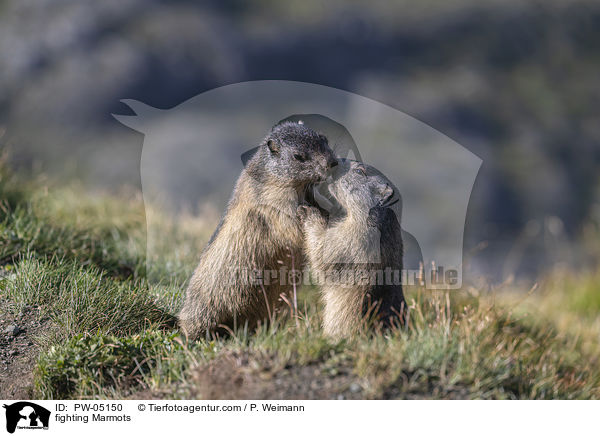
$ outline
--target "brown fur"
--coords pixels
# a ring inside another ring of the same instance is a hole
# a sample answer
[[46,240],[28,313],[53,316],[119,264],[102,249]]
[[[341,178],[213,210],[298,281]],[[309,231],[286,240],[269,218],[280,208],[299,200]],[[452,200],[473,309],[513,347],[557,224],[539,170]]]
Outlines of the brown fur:
[[337,163],[327,144],[326,138],[300,124],[285,123],[275,127],[261,144],[240,175],[222,221],[204,251],[187,289],[185,303],[179,315],[180,324],[185,334],[192,339],[215,331],[222,327],[229,328],[247,323],[251,327],[268,318],[277,305],[280,294],[289,291],[288,280],[282,285],[279,278],[263,285],[247,274],[254,272],[265,275],[270,271],[300,270],[303,262],[303,237],[296,210],[308,185],[324,179],[327,169]]
[[330,195],[339,203],[341,213],[330,217],[328,222],[316,208],[300,206],[299,211],[304,221],[305,242],[308,259],[313,274],[319,274],[322,281],[333,273],[352,273],[351,277],[360,278],[352,282],[322,283],[321,290],[324,306],[323,328],[326,334],[333,337],[348,337],[363,331],[367,326],[367,318],[384,327],[403,322],[404,300],[401,284],[370,284],[368,273],[389,268],[397,271],[399,280],[402,267],[402,242],[399,221],[387,204],[394,194],[391,183],[374,169],[353,161],[346,161],[339,169],[335,179],[329,186]]

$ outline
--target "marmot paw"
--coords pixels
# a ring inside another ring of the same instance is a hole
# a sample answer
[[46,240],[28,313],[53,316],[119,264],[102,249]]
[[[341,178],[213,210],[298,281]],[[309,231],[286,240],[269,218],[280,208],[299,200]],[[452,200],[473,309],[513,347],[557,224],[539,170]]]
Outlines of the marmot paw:
[[297,207],[297,209],[296,213],[298,218],[302,221],[306,220],[309,216],[319,213],[318,209],[314,207],[307,205],[302,204]]

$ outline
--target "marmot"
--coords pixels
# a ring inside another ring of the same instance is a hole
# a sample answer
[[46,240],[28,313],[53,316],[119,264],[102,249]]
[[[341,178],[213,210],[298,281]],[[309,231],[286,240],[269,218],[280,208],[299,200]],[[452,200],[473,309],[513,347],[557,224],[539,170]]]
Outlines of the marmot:
[[324,306],[323,328],[326,334],[333,337],[347,337],[360,332],[371,321],[382,327],[404,323],[405,302],[402,290],[401,278],[403,245],[399,220],[390,206],[400,199],[391,182],[374,168],[355,161],[341,160],[341,164],[336,168],[333,181],[326,185],[333,201],[339,203],[339,208],[332,213],[327,220],[317,208],[304,205],[299,205],[298,212],[304,227],[306,252],[313,277],[319,278]]
[[[243,326],[246,322],[251,328],[268,316],[278,303],[279,294],[291,288],[287,275],[294,267],[300,273],[303,261],[303,239],[301,225],[296,213],[298,207],[310,185],[324,180],[328,170],[338,163],[328,144],[327,138],[300,123],[285,122],[275,126],[261,143],[242,171],[219,225],[201,255],[200,260],[187,288],[185,302],[179,314],[180,325],[188,338],[196,338],[224,327]],[[273,277],[272,272],[278,271],[287,277]]]

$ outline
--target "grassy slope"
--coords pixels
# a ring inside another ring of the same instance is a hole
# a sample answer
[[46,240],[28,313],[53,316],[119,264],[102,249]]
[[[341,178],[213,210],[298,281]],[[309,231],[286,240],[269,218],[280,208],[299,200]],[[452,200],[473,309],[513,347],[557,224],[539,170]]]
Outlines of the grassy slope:
[[[173,326],[173,317],[195,258],[211,229],[201,229],[188,222],[174,223],[164,220],[164,246],[175,254],[156,260],[161,269],[145,272],[144,211],[140,198],[128,193],[88,197],[74,187],[52,189],[49,196],[42,188],[22,185],[0,169],[0,262],[4,272],[0,281],[0,301],[14,311],[27,305],[39,307],[42,316],[49,318],[51,327],[36,340],[44,346],[35,368],[34,398],[112,398],[137,397],[192,398],[600,398],[600,287],[597,274],[575,277],[567,273],[554,274],[533,296],[514,293],[475,297],[465,292],[437,293],[418,291],[408,294],[412,308],[409,329],[371,337],[358,337],[350,341],[331,342],[322,336],[319,327],[319,309],[314,290],[304,290],[300,306],[304,309],[297,324],[286,311],[280,312],[272,325],[252,335],[242,329],[226,340],[185,344]],[[148,277],[169,277],[155,284]]]

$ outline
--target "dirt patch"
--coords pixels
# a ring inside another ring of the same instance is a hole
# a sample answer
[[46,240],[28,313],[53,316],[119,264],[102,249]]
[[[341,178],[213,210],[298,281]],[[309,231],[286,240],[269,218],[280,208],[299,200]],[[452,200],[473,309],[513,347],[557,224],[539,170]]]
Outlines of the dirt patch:
[[436,375],[432,374],[428,376],[426,381],[418,379],[424,376],[417,371],[411,372],[403,372],[399,380],[389,386],[385,387],[377,398],[385,400],[395,399],[418,400],[444,399],[449,400],[466,400],[471,398],[470,394],[470,390],[468,386],[459,384],[454,385],[438,384],[435,383]]
[[189,397],[201,399],[260,399],[276,400],[295,399],[359,399],[363,397],[361,382],[352,372],[351,366],[338,362],[334,369],[329,367],[326,362],[318,362],[305,365],[292,365],[282,368],[274,368],[270,366],[271,358],[252,355],[247,352],[230,352],[220,356],[206,365],[193,369],[190,378]]
[[39,347],[33,339],[45,328],[46,321],[40,318],[39,307],[26,306],[19,310],[5,300],[0,298],[0,399],[32,399],[33,391],[33,370],[39,351]]

